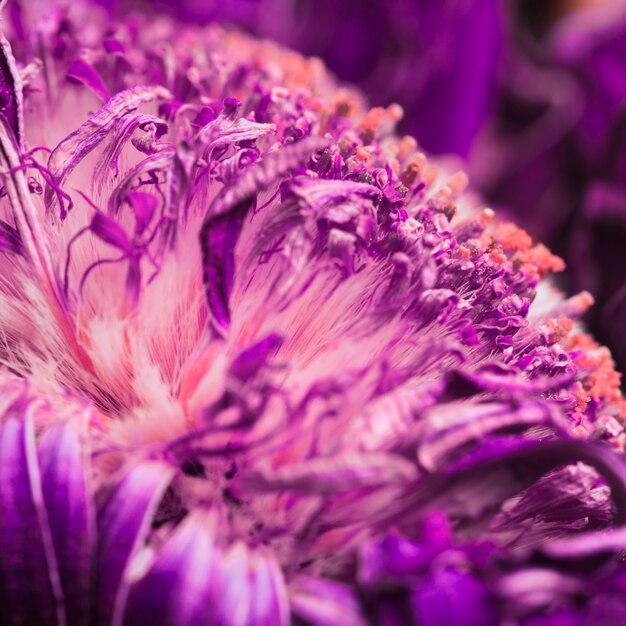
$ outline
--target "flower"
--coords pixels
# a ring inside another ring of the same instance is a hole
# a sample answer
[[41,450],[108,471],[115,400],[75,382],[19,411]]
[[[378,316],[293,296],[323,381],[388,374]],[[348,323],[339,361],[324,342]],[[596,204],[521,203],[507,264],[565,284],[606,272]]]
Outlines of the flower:
[[495,206],[506,207],[524,226],[563,256],[569,268],[564,285],[570,290],[586,289],[592,292],[597,301],[586,320],[595,334],[610,347],[622,372],[626,363],[626,345],[623,320],[624,282],[620,269],[624,263],[624,191],[626,182],[623,147],[623,94],[626,77],[621,69],[626,21],[626,5],[622,2],[600,2],[580,3],[590,5],[559,20],[539,39],[518,47],[516,58],[500,87],[499,102],[490,129],[476,144],[469,169],[473,180]]
[[[536,623],[561,616],[623,615],[623,588],[617,556],[622,549],[626,511],[626,473],[619,378],[608,355],[575,322],[592,302],[587,293],[564,300],[545,276],[564,267],[561,259],[464,193],[466,177],[426,158],[412,138],[395,135],[400,107],[366,109],[361,93],[338,86],[320,62],[217,26],[200,29],[139,13],[115,23],[89,3],[21,7],[1,44],[0,162],[2,168],[0,314],[0,569],[3,620],[11,624],[201,624],[240,625],[409,623]],[[598,608],[596,591],[609,599]]]
[[[424,149],[434,153],[452,153],[465,157],[469,154],[477,134],[491,117],[496,101],[498,75],[502,62],[505,27],[502,8],[497,0],[448,0],[444,2],[401,0],[371,0],[365,5],[357,0],[302,0],[288,3],[281,0],[227,1],[216,3],[199,3],[192,0],[149,0],[142,5],[158,9],[193,23],[221,22],[235,24],[261,37],[268,37],[306,55],[318,55],[340,79],[358,85],[375,105],[385,106],[397,101],[406,112],[399,125],[402,130],[416,137]],[[121,1],[122,6],[134,4]]]
[[242,2],[199,3],[194,1],[151,0],[145,4],[194,22],[217,21],[236,24],[260,36],[269,37],[306,54],[318,54],[341,79],[357,83],[375,104],[401,103],[406,113],[399,127],[417,138],[421,147],[435,154],[452,153],[464,158],[473,184],[494,207],[505,212],[566,260],[567,270],[558,282],[569,294],[584,289],[593,293],[598,303],[584,318],[596,336],[610,347],[622,371],[626,362],[626,340],[622,318],[626,291],[621,270],[624,263],[624,170],[621,111],[624,77],[621,68],[626,5],[620,0],[579,0],[554,3],[536,2],[502,2],[495,0],[428,2],[370,0],[365,8],[356,0],[310,1],[259,0]]

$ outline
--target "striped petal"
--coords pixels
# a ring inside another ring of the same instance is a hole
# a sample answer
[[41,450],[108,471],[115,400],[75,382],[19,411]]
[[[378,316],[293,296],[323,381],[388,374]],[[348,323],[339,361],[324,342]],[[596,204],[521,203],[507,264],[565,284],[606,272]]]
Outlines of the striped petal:
[[131,559],[142,545],[148,533],[153,516],[158,505],[174,474],[174,469],[168,464],[158,461],[147,461],[136,465],[127,473],[105,501],[98,514],[98,533],[99,537],[97,575],[98,584],[96,606],[100,625],[121,625],[130,584],[125,575]]
[[221,554],[215,543],[216,517],[206,512],[194,512],[185,519],[161,549],[147,574],[131,587],[124,623],[128,626],[151,626],[158,623],[167,626],[206,626],[216,623],[216,602],[219,598]]
[[2,625],[30,624],[62,626],[67,623],[64,608],[58,567],[42,493],[40,476],[36,453],[33,424],[29,406],[26,416],[12,415],[5,420],[0,428],[0,576],[2,583]]
[[53,426],[43,437],[38,449],[42,488],[54,547],[58,560],[59,574],[65,600],[68,624],[79,626],[88,623],[93,580],[92,569],[95,546],[95,510],[89,487],[81,438],[80,425],[74,420],[67,423]]
[[229,551],[224,561],[222,597],[220,611],[220,626],[286,626],[290,623],[288,598],[282,573],[273,558],[259,551],[249,549],[242,543],[237,543]]

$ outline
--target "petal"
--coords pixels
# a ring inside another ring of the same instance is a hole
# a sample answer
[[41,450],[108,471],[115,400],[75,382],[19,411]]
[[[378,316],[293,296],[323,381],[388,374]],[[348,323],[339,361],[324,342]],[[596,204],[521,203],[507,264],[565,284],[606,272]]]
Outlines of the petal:
[[9,252],[20,255],[24,254],[23,245],[18,231],[9,224],[2,220],[0,220],[0,251],[5,252]]
[[218,332],[222,333],[228,329],[230,322],[230,310],[229,301],[234,281],[235,269],[235,249],[244,219],[252,205],[252,199],[243,201],[223,214],[214,215],[208,218],[203,225],[200,236],[203,261],[203,277],[207,299],[213,318],[214,323]]
[[90,229],[96,236],[106,243],[118,249],[128,255],[132,252],[132,245],[127,236],[124,230],[115,220],[100,212],[96,212],[92,219]]
[[437,406],[428,411],[425,421],[425,432],[418,451],[419,462],[426,468],[432,470],[440,467],[456,453],[473,441],[478,442],[486,439],[487,435],[506,429],[511,430],[516,427],[520,432],[531,426],[543,424],[556,427],[565,432],[570,428],[565,417],[550,402],[526,401],[519,406],[503,403],[466,404],[462,409],[458,403]]
[[133,467],[121,480],[103,504],[98,513],[98,533],[99,537],[97,575],[97,608],[101,624],[119,626],[122,622],[130,582],[123,577],[133,556],[142,545],[148,533],[153,516],[174,474],[174,468],[165,462],[157,461],[146,461]]
[[101,77],[97,72],[94,67],[82,59],[78,59],[73,62],[68,71],[67,78],[75,82],[81,83],[88,87],[93,92],[103,101],[109,100],[110,96],[109,92]]
[[220,610],[221,626],[286,626],[290,623],[288,598],[282,573],[278,565],[272,557],[258,550],[252,551],[242,543],[237,543],[229,550],[224,561],[223,586]]
[[[130,88],[113,96],[100,110],[60,143],[50,155],[47,167],[60,185],[86,155],[98,146],[118,124],[122,122],[125,116],[134,111],[141,105],[156,99],[170,99],[171,95],[165,88],[157,86],[151,87],[138,86]],[[48,208],[52,205],[55,196],[52,188],[48,186],[45,193],[45,203]]]
[[254,197],[261,191],[266,189],[284,175],[294,169],[306,164],[314,153],[328,146],[328,140],[318,137],[308,137],[298,142],[283,146],[278,150],[265,154],[262,159],[245,168],[234,184],[226,188],[224,192],[217,197],[210,215],[218,215],[226,212],[239,204],[244,200],[248,200]]
[[244,382],[253,377],[260,368],[264,366],[271,354],[277,351],[282,344],[283,340],[282,336],[275,334],[271,334],[240,353],[233,361],[229,369],[229,374],[241,381]]
[[332,581],[312,578],[299,578],[290,583],[289,594],[293,614],[302,619],[312,626],[365,626],[369,623],[361,611],[356,594],[346,586]]
[[452,624],[462,624],[466,626],[497,626],[499,621],[494,600],[489,593],[487,589],[480,581],[470,574],[449,567],[431,573],[428,579],[416,589],[413,595],[413,603],[420,626],[448,626]]
[[16,142],[21,149],[23,146],[23,107],[22,86],[20,77],[11,48],[10,43],[2,36],[0,36],[0,114],[3,115],[12,131]]
[[[578,462],[594,467],[610,487],[615,513],[613,520],[616,525],[626,525],[626,463],[621,455],[616,454],[607,446],[574,440],[553,440],[545,442],[532,441],[524,437],[511,438],[516,445],[512,445],[506,440],[498,440],[499,447],[488,441],[485,445],[486,452],[480,447],[448,466],[445,470],[424,478],[406,490],[405,496],[399,499],[397,507],[392,507],[386,512],[384,525],[397,524],[401,519],[403,524],[411,524],[423,517],[430,510],[439,509],[453,517],[458,516],[467,521],[471,519],[477,528],[499,510],[504,501],[536,483],[542,476],[559,467]],[[603,546],[604,551],[616,550],[616,546]]]
[[33,624],[62,626],[66,621],[58,567],[51,534],[45,509],[36,454],[32,417],[27,413],[26,417],[18,416],[7,417],[0,428],[0,579],[4,585],[2,614],[7,617],[7,624],[23,624],[24,616],[28,615]]
[[239,118],[234,122],[226,117],[221,116],[210,122],[198,132],[198,140],[209,149],[219,146],[254,140],[266,134],[275,130],[274,124],[266,124],[254,122],[242,117]]
[[92,565],[95,554],[95,510],[89,488],[85,456],[81,443],[80,427],[76,419],[50,428],[43,437],[38,448],[42,487],[53,542],[59,565],[59,573],[66,605],[68,624],[80,626],[87,623],[92,595]]
[[129,191],[126,195],[125,199],[131,206],[135,216],[135,233],[140,236],[150,224],[154,216],[158,202],[155,196],[144,192],[134,191]]
[[154,563],[144,577],[131,586],[125,620],[127,626],[150,626],[157,624],[184,626],[207,626],[216,622],[216,604],[219,600],[220,571],[222,556],[215,543],[217,528],[215,516],[204,511],[192,513],[184,520],[158,552]]
[[317,213],[328,209],[330,205],[347,200],[352,196],[356,196],[373,199],[380,198],[381,192],[377,187],[364,183],[340,180],[333,180],[299,177],[293,181],[292,189],[296,196],[310,209]]
[[316,458],[291,464],[275,469],[264,468],[253,471],[242,479],[255,489],[278,490],[288,489],[321,492],[330,492],[357,487],[383,485],[389,483],[405,483],[417,478],[417,470],[415,464],[399,456],[373,453],[365,454],[353,452],[336,457]]

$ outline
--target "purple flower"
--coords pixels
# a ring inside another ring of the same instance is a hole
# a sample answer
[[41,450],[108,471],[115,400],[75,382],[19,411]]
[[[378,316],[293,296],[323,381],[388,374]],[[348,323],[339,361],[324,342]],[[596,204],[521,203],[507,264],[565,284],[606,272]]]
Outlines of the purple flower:
[[626,78],[622,61],[625,49],[626,7],[622,1],[588,3],[593,5],[559,20],[539,39],[520,46],[500,88],[499,103],[490,130],[479,141],[472,155],[470,170],[472,178],[490,201],[511,211],[530,232],[544,240],[566,260],[569,268],[566,285],[569,290],[588,289],[598,301],[588,317],[593,332],[611,348],[622,371],[626,363],[626,337],[624,333],[624,301],[625,287],[622,269],[625,262],[626,171],[625,167],[623,97]]
[[[493,112],[496,101],[497,76],[501,63],[505,25],[501,15],[504,11],[497,0],[448,0],[444,3],[433,0],[370,0],[366,3],[355,0],[301,0],[297,2],[280,0],[226,0],[222,2],[197,2],[193,0],[144,0],[143,6],[158,9],[190,22],[204,24],[210,22],[233,23],[256,35],[273,39],[306,55],[319,56],[340,79],[357,85],[366,92],[373,104],[385,106],[392,102],[398,102],[406,112],[399,128],[417,137],[423,149],[436,153],[452,153],[467,157],[476,136]],[[137,2],[119,2],[133,7]]]
[[217,26],[201,29],[136,12],[117,23],[91,4],[75,3],[15,11],[1,46],[0,157],[4,192],[0,206],[0,572],[2,624],[186,625],[487,624],[596,619],[600,611],[618,624],[624,612],[622,575],[618,561],[626,531],[626,469],[623,458],[622,396],[610,356],[576,325],[592,299],[587,293],[565,300],[545,277],[564,263],[521,230],[463,194],[466,176],[425,158],[412,138],[395,135],[400,107],[366,109],[360,92],[338,86],[320,62]]

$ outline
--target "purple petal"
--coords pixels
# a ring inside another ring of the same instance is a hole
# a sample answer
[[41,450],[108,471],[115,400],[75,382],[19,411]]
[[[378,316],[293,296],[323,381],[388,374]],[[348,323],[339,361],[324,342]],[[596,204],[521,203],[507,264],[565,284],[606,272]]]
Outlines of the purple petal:
[[234,281],[235,267],[235,256],[234,251],[244,219],[252,205],[252,200],[245,200],[225,213],[210,217],[205,221],[200,235],[203,259],[203,277],[207,299],[216,328],[221,333],[228,329],[230,322],[230,310],[229,301]]
[[155,196],[144,192],[130,191],[126,195],[126,199],[132,208],[135,216],[135,231],[136,235],[141,235],[150,224],[154,216],[158,202]]
[[483,455],[480,448],[470,453],[464,458],[450,465],[443,471],[419,481],[399,500],[398,509],[403,512],[398,516],[398,510],[390,511],[386,519],[386,526],[396,517],[404,517],[405,522],[422,518],[429,510],[440,509],[453,516],[458,516],[476,521],[485,520],[496,512],[505,500],[529,487],[545,474],[561,466],[581,462],[594,467],[609,485],[615,510],[614,523],[620,526],[626,524],[626,464],[621,456],[616,454],[608,447],[575,440],[557,440],[538,442],[519,436],[517,446],[504,445],[490,450],[488,455]]
[[282,337],[276,334],[271,334],[239,354],[230,366],[229,373],[240,381],[244,382],[255,375],[258,370],[265,364],[272,353],[278,350],[283,341]]
[[229,550],[224,561],[223,578],[223,587],[220,605],[221,626],[286,626],[290,623],[288,597],[281,571],[274,559],[258,550],[252,551],[242,543],[237,543]]
[[10,225],[0,219],[0,251],[9,252],[20,255],[24,253],[23,245],[18,231]]
[[336,457],[316,458],[294,463],[275,469],[259,469],[246,476],[245,480],[256,489],[267,490],[279,490],[288,489],[320,492],[333,491],[363,486],[383,485],[389,483],[405,483],[417,478],[417,470],[415,464],[399,456],[377,453],[362,454],[353,452]]
[[244,200],[252,198],[288,172],[305,164],[315,152],[327,147],[328,140],[318,137],[308,137],[298,142],[281,147],[281,149],[265,154],[262,159],[243,170],[236,183],[226,189],[216,200],[212,211],[213,215],[223,213],[236,206]]
[[274,124],[263,124],[251,121],[245,118],[239,118],[234,122],[227,117],[221,116],[210,122],[198,132],[198,140],[209,149],[219,146],[254,140],[266,134],[275,130]]
[[[121,121],[141,105],[156,99],[171,99],[171,94],[165,88],[157,86],[153,87],[145,87],[141,86],[130,88],[113,96],[100,110],[60,143],[50,155],[47,167],[60,185],[86,155],[98,146]],[[45,194],[45,203],[48,208],[52,205],[54,198],[54,190],[47,186]]]
[[96,212],[93,217],[91,222],[90,229],[96,236],[106,243],[119,249],[127,255],[130,255],[132,251],[132,245],[123,229],[115,220],[100,212]]
[[256,162],[245,169],[235,183],[218,196],[211,208],[201,230],[200,236],[203,258],[203,275],[207,301],[211,310],[215,327],[218,333],[222,334],[229,328],[230,314],[229,300],[234,280],[234,251],[244,219],[250,209],[257,194],[286,173],[310,159],[313,153],[325,146],[327,142],[319,138],[307,138],[299,142],[286,146],[279,150],[269,153],[260,161]]
[[97,72],[94,67],[82,59],[78,59],[73,62],[68,71],[67,78],[75,82],[82,83],[97,95],[101,100],[106,102],[110,97],[109,92],[101,77]]
[[181,524],[158,552],[154,563],[146,574],[131,587],[124,623],[128,626],[152,626],[159,623],[180,626],[210,625],[216,623],[216,605],[220,597],[220,571],[222,556],[215,544],[216,530],[216,521],[214,516],[202,511],[190,514]]
[[45,625],[60,625],[66,622],[61,584],[54,547],[43,498],[36,452],[32,419],[28,414],[24,417],[7,417],[0,427],[0,576],[3,600],[2,615],[8,618],[7,624],[23,624],[25,616],[29,616],[29,623]]
[[342,584],[322,579],[301,577],[294,580],[289,586],[289,595],[292,611],[297,616],[312,626],[366,626],[369,622],[362,613],[357,597],[354,592]]
[[426,468],[432,470],[441,466],[457,451],[473,441],[481,442],[489,434],[504,429],[518,428],[523,429],[533,425],[542,424],[557,426],[566,433],[569,427],[567,420],[549,402],[536,402],[528,401],[517,407],[509,404],[499,403],[468,405],[460,412],[457,403],[451,403],[449,407],[441,406],[431,409],[427,416],[425,432],[418,453],[419,462]]
[[53,542],[59,565],[59,573],[66,605],[68,624],[77,625],[86,624],[88,620],[92,590],[92,564],[95,551],[95,512],[89,489],[84,453],[81,444],[79,426],[74,420],[50,428],[43,437],[38,448],[42,487]]
[[449,626],[453,624],[462,624],[466,626],[496,626],[500,623],[495,603],[484,584],[470,574],[458,570],[453,567],[446,567],[431,573],[428,579],[416,589],[413,595],[413,603],[418,623],[422,626]]
[[326,210],[332,204],[347,200],[351,195],[373,199],[378,198],[382,195],[378,188],[370,184],[340,180],[332,180],[300,177],[295,179],[292,188],[297,197],[304,201],[307,207],[316,212]]
[[0,112],[4,117],[13,133],[17,145],[21,148],[23,147],[23,113],[22,109],[23,105],[22,88],[21,80],[15,62],[10,44],[3,36],[0,36]]
[[130,583],[124,578],[130,560],[143,543],[147,535],[155,511],[174,474],[174,469],[168,464],[158,461],[146,461],[133,467],[121,480],[100,508],[98,516],[98,530],[97,607],[103,625],[121,626]]

